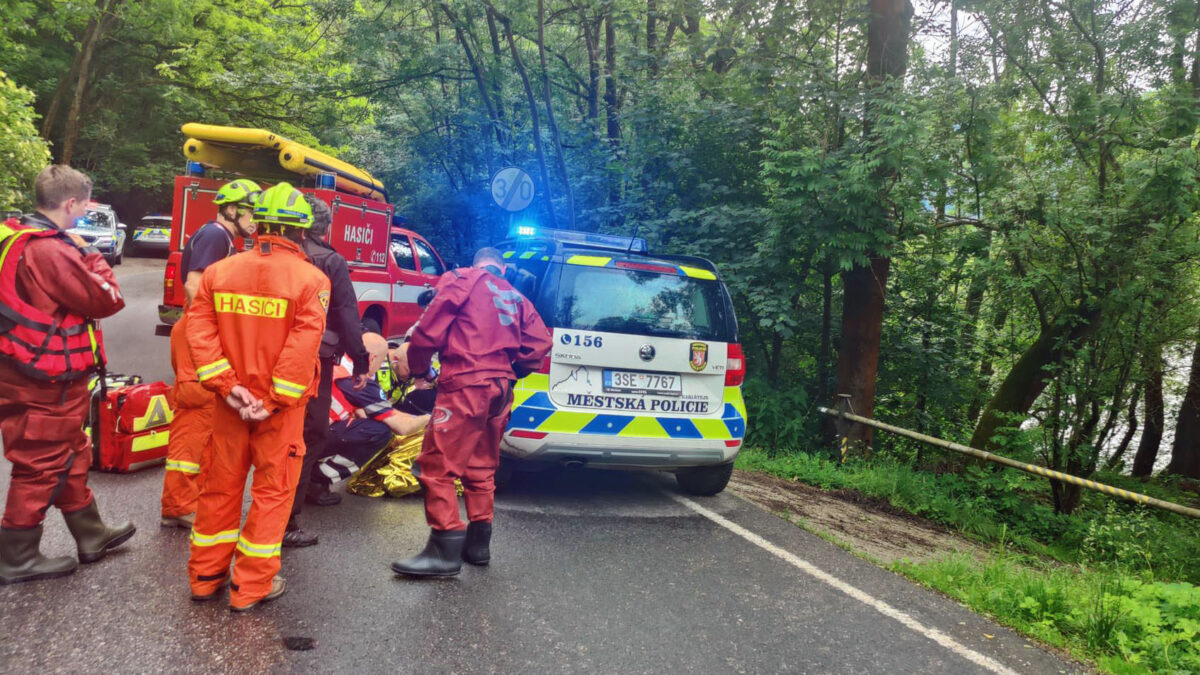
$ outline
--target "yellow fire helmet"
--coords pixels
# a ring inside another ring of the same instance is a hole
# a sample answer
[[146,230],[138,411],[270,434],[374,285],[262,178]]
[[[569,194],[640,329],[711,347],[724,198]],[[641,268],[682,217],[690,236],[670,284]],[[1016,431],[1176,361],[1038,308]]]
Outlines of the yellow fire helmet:
[[272,223],[307,229],[311,227],[313,220],[313,215],[311,207],[300,192],[286,181],[273,186],[262,192],[255,207],[252,217],[255,222]]
[[258,198],[262,191],[258,184],[248,179],[237,179],[226,184],[219,189],[213,203],[219,206],[226,204],[233,204],[253,208],[256,204]]

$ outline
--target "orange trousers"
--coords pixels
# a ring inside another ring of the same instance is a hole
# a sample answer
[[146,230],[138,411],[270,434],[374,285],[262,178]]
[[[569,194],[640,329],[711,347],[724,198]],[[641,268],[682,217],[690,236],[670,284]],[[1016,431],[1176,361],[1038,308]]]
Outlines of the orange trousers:
[[[212,451],[206,460],[192,537],[189,564],[189,580],[193,594],[206,595],[216,591],[228,575],[233,560],[231,606],[244,607],[266,596],[280,567],[281,544],[288,520],[305,450],[302,438],[305,407],[302,400],[300,405],[278,412],[260,423],[242,422],[237,412],[221,401],[214,406]],[[255,469],[250,490],[252,501],[245,523],[241,524],[243,497],[247,478],[251,467]]]
[[177,323],[170,336],[171,359],[176,378],[174,393],[176,409],[171,423],[161,502],[162,517],[176,517],[191,514],[196,511],[203,460],[211,445],[213,412],[216,395],[199,384],[190,352],[186,344],[186,316]]
[[[170,434],[161,505],[162,517],[175,517],[190,514],[196,511],[205,456],[211,447],[215,401],[214,394],[195,383],[176,384],[175,391],[177,405],[170,427]],[[181,390],[194,389],[201,390],[193,394],[203,396],[208,403],[200,407],[183,407]]]

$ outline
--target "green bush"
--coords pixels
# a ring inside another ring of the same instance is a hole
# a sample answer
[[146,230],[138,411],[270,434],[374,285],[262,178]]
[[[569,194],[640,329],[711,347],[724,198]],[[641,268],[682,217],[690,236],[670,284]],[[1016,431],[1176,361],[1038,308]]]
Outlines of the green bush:
[[1112,572],[1091,572],[1083,568],[1047,566],[1001,550],[982,566],[974,557],[959,553],[933,562],[896,564],[898,570],[928,586],[940,590],[972,607],[1047,643],[1068,649],[1077,656],[1095,658],[1101,667],[1112,672],[1200,672],[1200,589],[1188,583],[1168,583],[1131,579]]

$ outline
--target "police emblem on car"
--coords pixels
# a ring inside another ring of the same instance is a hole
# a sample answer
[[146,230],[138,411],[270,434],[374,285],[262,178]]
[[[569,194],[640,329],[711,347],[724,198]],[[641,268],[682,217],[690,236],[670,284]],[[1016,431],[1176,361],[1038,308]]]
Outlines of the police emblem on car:
[[691,354],[690,365],[693,370],[698,372],[704,370],[708,362],[708,344],[701,342],[692,342],[690,348]]
[[639,351],[639,357],[644,361],[650,361],[654,359],[656,354],[656,350],[652,345],[646,344],[641,347]]

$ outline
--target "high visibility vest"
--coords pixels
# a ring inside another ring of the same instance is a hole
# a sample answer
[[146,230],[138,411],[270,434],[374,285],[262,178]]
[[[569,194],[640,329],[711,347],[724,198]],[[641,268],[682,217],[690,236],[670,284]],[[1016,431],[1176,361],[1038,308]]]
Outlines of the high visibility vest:
[[98,326],[85,317],[69,313],[62,320],[31,305],[20,298],[16,288],[17,270],[25,247],[32,238],[65,236],[56,230],[10,219],[0,225],[0,357],[13,364],[25,375],[34,379],[52,382],[70,381],[85,377],[95,371],[104,361],[102,336]]

